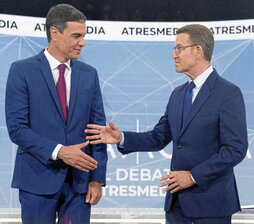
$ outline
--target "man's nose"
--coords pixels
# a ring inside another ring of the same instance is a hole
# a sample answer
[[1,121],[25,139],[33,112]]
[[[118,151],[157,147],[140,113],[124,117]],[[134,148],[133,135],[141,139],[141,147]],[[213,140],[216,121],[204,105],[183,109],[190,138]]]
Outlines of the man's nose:
[[78,46],[84,47],[85,45],[85,40],[83,36],[82,39],[81,37],[78,44],[80,45]]
[[173,50],[172,55],[172,59],[175,59],[177,56],[176,52],[174,51],[176,50]]

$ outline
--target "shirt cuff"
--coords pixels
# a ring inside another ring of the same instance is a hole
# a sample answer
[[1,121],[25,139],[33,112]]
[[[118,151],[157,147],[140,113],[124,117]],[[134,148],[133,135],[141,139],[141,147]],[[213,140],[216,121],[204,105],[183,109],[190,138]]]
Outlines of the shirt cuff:
[[194,183],[196,184],[196,182],[191,173],[190,174],[191,178]]
[[58,159],[57,156],[60,149],[63,145],[59,144],[55,147],[55,148],[53,152],[54,153],[52,153],[50,158],[53,160],[57,160]]
[[123,148],[124,148],[123,144],[124,146],[124,136],[123,132],[121,132],[122,138],[119,144],[118,143],[118,147]]

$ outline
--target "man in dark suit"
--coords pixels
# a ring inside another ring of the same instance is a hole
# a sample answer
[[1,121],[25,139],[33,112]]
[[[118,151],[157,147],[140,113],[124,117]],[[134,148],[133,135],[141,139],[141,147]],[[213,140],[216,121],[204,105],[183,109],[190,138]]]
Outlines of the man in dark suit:
[[166,186],[167,193],[165,202],[166,224],[230,224],[232,214],[240,210],[240,206],[233,169],[245,156],[248,144],[244,102],[240,89],[236,86],[220,77],[210,64],[214,45],[213,34],[204,26],[196,24],[184,26],[178,30],[172,57],[175,61],[175,70],[185,74],[191,79],[186,83],[177,87],[171,94],[165,113],[160,119],[152,131],[140,133],[130,132],[121,133],[111,120],[108,127],[89,124],[85,132],[93,135],[87,137],[91,144],[104,143],[119,144],[119,151],[124,154],[139,151],[157,151],[163,149],[169,142],[173,141],[173,153],[171,163],[171,170],[168,175],[161,177],[161,186]]
[[33,57],[15,62],[11,65],[6,90],[6,121],[11,140],[18,145],[12,187],[19,189],[19,197],[21,204],[23,224],[54,224],[58,216],[58,223],[89,224],[91,206],[99,201],[102,194],[102,185],[105,185],[105,177],[107,156],[105,143],[90,147],[88,141],[84,142],[85,135],[83,131],[87,124],[92,122],[101,125],[105,125],[105,118],[98,76],[94,68],[84,63],[74,60],[79,57],[82,49],[85,45],[84,37],[86,33],[86,17],[80,11],[68,4],[60,4],[51,8],[47,15],[46,24],[48,42],[48,48]]

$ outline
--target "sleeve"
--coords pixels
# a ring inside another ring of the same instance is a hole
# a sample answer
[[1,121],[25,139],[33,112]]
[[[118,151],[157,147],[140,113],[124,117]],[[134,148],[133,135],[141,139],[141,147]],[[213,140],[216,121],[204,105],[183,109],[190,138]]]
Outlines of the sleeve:
[[29,94],[33,94],[29,92],[26,78],[24,73],[22,69],[22,63],[13,63],[10,68],[7,82],[5,104],[6,122],[9,134],[11,141],[19,146],[19,150],[30,153],[32,155],[43,163],[47,164],[51,156],[53,151],[58,143],[44,137],[41,137],[40,135],[30,128],[29,112],[30,108],[29,101]]
[[138,133],[134,132],[123,132],[124,136],[124,141],[123,148],[118,146],[118,150],[123,154],[127,154],[133,152],[158,151],[162,149],[170,142],[171,142],[172,138],[170,127],[168,119],[168,111],[167,108],[165,114],[161,117],[159,121],[155,126],[152,131]]
[[[91,150],[93,158],[98,161],[98,166],[96,167],[98,168],[93,171],[91,171],[90,181],[95,181],[99,182],[103,185],[105,186],[106,184],[106,172],[107,158],[108,160],[107,153],[107,149],[106,144],[99,144],[97,145],[93,145]],[[91,109],[90,118],[89,122],[91,123],[105,126],[106,124],[106,120],[104,110],[102,97],[99,83],[99,79],[96,71],[96,75],[95,79],[94,92],[93,96]]]

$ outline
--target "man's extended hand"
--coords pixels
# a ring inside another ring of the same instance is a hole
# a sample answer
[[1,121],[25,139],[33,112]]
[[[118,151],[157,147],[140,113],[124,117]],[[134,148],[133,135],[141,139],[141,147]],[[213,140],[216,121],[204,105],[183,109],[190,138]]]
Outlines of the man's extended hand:
[[88,191],[86,195],[86,203],[88,203],[92,205],[94,205],[98,203],[102,195],[102,188],[101,183],[100,183],[96,181],[92,181],[89,183],[88,190]]
[[81,148],[83,148],[89,145],[89,141],[86,141],[86,142],[79,144],[67,146],[62,146],[59,151],[57,156],[60,160],[61,159],[67,164],[80,170],[85,172],[89,172],[89,170],[93,170],[97,168],[97,161],[82,151]]
[[86,127],[90,129],[85,129],[85,133],[89,134],[93,134],[91,136],[87,136],[86,139],[90,141],[90,144],[98,144],[102,143],[109,144],[118,144],[121,142],[122,136],[122,135],[118,128],[114,125],[112,121],[109,121],[109,126],[103,126],[92,124],[88,124]]
[[195,184],[192,179],[189,171],[173,171],[166,175],[161,177],[160,179],[161,181],[166,180],[160,184],[160,188],[161,187],[168,185],[170,185],[166,188],[165,189],[166,191],[170,191],[170,193],[174,193],[180,190],[190,187]]

